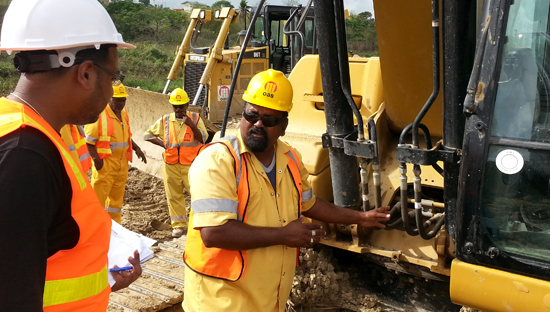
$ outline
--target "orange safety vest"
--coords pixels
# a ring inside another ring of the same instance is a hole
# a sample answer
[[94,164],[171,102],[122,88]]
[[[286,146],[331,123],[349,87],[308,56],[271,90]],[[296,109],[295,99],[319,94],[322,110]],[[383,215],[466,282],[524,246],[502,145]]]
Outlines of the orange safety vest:
[[[199,141],[194,138],[194,133],[189,125],[186,129],[182,143],[177,142],[176,132],[174,128],[174,123],[169,120],[170,115],[175,113],[167,114],[163,117],[163,121],[165,132],[163,139],[163,143],[166,148],[163,154],[164,160],[167,164],[177,164],[178,162],[183,165],[190,165],[193,161],[198,153],[202,145]],[[191,118],[193,122],[197,125],[199,120],[199,114],[191,112],[187,112],[188,118]]]
[[59,251],[47,259],[47,264],[43,302],[44,311],[105,311],[108,304],[110,289],[108,282],[108,263],[107,254],[109,246],[111,221],[109,215],[104,211],[87,179],[82,172],[59,135],[51,126],[27,106],[6,99],[0,98],[0,138],[22,127],[30,126],[43,132],[56,146],[61,154],[66,172],[70,179],[73,194],[71,204],[71,215],[77,223],[80,231],[80,238],[76,246],[72,249]]
[[[98,156],[102,159],[106,158],[112,155],[111,142],[111,138],[114,131],[114,124],[112,118],[109,117],[108,106],[107,106],[104,111],[100,114],[99,119],[99,138],[95,145],[97,150]],[[133,156],[132,152],[133,150],[132,146],[131,133],[129,119],[128,114],[126,108],[121,111],[121,115],[125,120],[128,126],[128,131],[129,137],[127,143],[129,147],[126,153],[126,157],[128,161],[132,162],[132,158]]]
[[[244,250],[240,251],[235,251],[216,248],[207,248],[204,244],[199,230],[193,229],[193,212],[190,216],[189,226],[184,254],[184,261],[189,268],[196,272],[207,276],[230,281],[237,281],[242,275],[246,266],[246,253]],[[247,156],[239,154],[238,139],[234,136],[229,136],[204,146],[203,149],[212,144],[221,143],[227,147],[235,161],[235,169],[238,198],[239,199],[237,220],[242,222],[247,223],[247,213],[250,190],[250,182],[248,173],[249,167]],[[298,214],[301,215],[302,205],[302,194],[301,163],[294,149],[291,148],[285,155],[289,158],[288,167],[299,195]],[[299,254],[299,249],[297,249],[297,257]]]
[[92,160],[87,147],[84,134],[83,133],[83,129],[79,126],[75,125],[71,125],[71,133],[76,151],[78,155],[81,166],[84,172],[88,172],[92,165]]

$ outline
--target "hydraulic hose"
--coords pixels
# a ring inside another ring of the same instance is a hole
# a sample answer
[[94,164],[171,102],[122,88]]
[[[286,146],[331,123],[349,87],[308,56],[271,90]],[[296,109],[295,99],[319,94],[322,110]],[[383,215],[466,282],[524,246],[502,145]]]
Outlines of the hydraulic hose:
[[[420,123],[419,126],[423,131],[426,145],[426,149],[428,150],[432,149],[433,145],[432,147],[431,136],[429,130],[424,124]],[[413,124],[408,124],[401,133],[400,135],[399,142],[400,145],[404,145],[406,141],[406,137],[407,133],[412,129]],[[433,163],[432,166],[439,174],[443,174],[443,170],[437,163]]]
[[260,0],[257,8],[253,16],[246,34],[235,68],[230,88],[228,97],[225,108],[220,137],[224,137],[226,129],[232,99],[242,60],[244,55],[254,27],[261,8],[263,7],[265,0]]
[[409,223],[409,219],[407,199],[408,186],[407,179],[407,172],[406,163],[403,162],[399,164],[400,180],[400,192],[401,214],[401,218],[403,223],[403,227],[404,227],[408,235],[413,236],[418,235],[418,229],[412,229]]
[[368,196],[369,192],[368,187],[368,160],[364,158],[360,158],[360,180],[362,192],[362,211],[367,211],[371,209],[369,200]]
[[413,170],[414,176],[414,193],[415,201],[414,205],[415,211],[415,218],[418,232],[423,239],[428,240],[434,237],[438,232],[443,224],[445,219],[443,214],[438,214],[439,218],[436,223],[434,227],[428,232],[426,232],[426,228],[424,226],[423,217],[422,196],[421,177],[420,179],[421,171],[420,165],[415,164]]
[[440,74],[439,45],[439,0],[432,0],[432,45],[433,67],[433,89],[432,93],[427,101],[415,119],[413,123],[412,134],[412,144],[414,147],[418,147],[418,131],[419,125],[422,120],[431,107],[438,95],[440,87]]
[[336,33],[338,52],[338,59],[340,70],[341,89],[357,120],[358,130],[358,141],[365,141],[363,120],[359,110],[352,97],[351,90],[349,67],[349,60],[347,50],[347,45],[345,23],[343,0],[334,0]]
[[375,194],[374,192],[375,200],[375,208],[382,207],[381,196],[381,187],[380,168],[380,164],[378,154],[379,153],[376,126],[373,118],[369,118],[368,123],[369,139],[374,142],[375,150],[375,155],[372,162],[373,174],[373,182],[375,189]]

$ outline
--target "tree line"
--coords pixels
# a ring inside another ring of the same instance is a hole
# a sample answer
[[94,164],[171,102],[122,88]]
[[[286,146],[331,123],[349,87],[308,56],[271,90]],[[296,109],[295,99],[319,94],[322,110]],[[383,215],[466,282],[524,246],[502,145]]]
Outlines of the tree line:
[[[105,6],[112,18],[118,30],[122,34],[124,39],[133,42],[151,41],[157,43],[177,44],[181,41],[190,21],[189,13],[182,11],[174,11],[168,8],[150,5],[148,0],[140,0],[140,4],[126,0],[111,3]],[[353,14],[346,20],[348,43],[349,49],[356,53],[372,55],[377,54],[377,44],[375,20],[371,12],[363,12],[358,14]],[[246,0],[241,0],[238,8],[234,8],[240,13],[240,22],[231,24],[229,40],[229,45],[236,45],[238,41],[236,33],[244,28],[244,21],[242,17],[247,16],[248,21],[250,18],[249,7]],[[212,44],[217,36],[222,23],[214,19],[202,26],[198,44],[208,45]],[[196,8],[209,9],[214,9],[222,7],[234,7],[228,0],[221,0],[216,2],[210,7],[204,5],[196,4]]]

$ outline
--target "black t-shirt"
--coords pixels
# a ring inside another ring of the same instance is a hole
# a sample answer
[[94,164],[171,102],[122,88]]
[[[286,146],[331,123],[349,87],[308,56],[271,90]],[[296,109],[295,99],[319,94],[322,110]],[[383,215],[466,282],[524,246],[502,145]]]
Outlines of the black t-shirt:
[[42,306],[46,269],[46,259],[60,250],[73,248],[78,242],[80,233],[77,224],[71,215],[72,188],[60,154],[53,142],[43,133],[31,127],[24,127],[0,138],[0,311],[42,311]]

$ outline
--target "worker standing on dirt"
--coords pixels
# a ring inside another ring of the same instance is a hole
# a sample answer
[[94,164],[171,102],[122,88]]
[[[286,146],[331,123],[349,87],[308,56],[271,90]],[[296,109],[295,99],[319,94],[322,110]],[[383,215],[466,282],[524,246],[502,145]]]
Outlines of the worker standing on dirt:
[[186,264],[185,279],[185,291],[183,307],[186,312],[203,311],[284,311],[291,290],[299,247],[311,247],[326,234],[319,224],[304,223],[304,216],[329,223],[356,224],[363,226],[385,227],[381,222],[389,220],[388,206],[365,212],[342,208],[315,197],[308,179],[308,173],[298,152],[278,138],[284,135],[288,122],[287,116],[292,107],[292,86],[282,72],[270,69],[259,73],[252,78],[243,96],[245,106],[237,135],[222,138],[219,143],[208,146],[197,156],[189,171],[191,191],[191,213],[184,258]]
[[177,88],[171,92],[169,102],[173,105],[174,112],[163,116],[154,123],[144,134],[144,140],[148,141],[165,149],[163,156],[165,163],[163,169],[163,178],[168,205],[172,228],[172,237],[178,237],[182,236],[187,225],[187,220],[188,212],[185,205],[184,188],[190,193],[188,175],[189,167],[195,158],[200,148],[205,141],[207,136],[206,128],[198,113],[191,112],[187,111],[188,107],[189,98],[186,92],[182,88]]
[[133,150],[142,161],[146,163],[146,157],[140,148],[132,139],[128,114],[125,107],[128,94],[123,84],[113,85],[113,95],[96,122],[85,126],[86,140],[88,148],[94,164],[93,166],[91,184],[101,203],[114,221],[121,224],[121,211],[129,167],[128,162],[132,162]]
[[13,62],[21,75],[13,92],[0,100],[0,248],[2,252],[0,259],[0,311],[106,311],[110,292],[127,286],[141,275],[140,259],[137,251],[129,261],[135,269],[127,272],[112,274],[116,281],[111,290],[108,283],[108,260],[111,220],[102,208],[86,177],[77,165],[58,133],[65,124],[84,124],[96,121],[112,94],[111,81],[119,79],[117,48],[136,48],[124,42],[104,8],[95,0],[12,0],[4,17],[0,38],[0,51],[17,52]]

